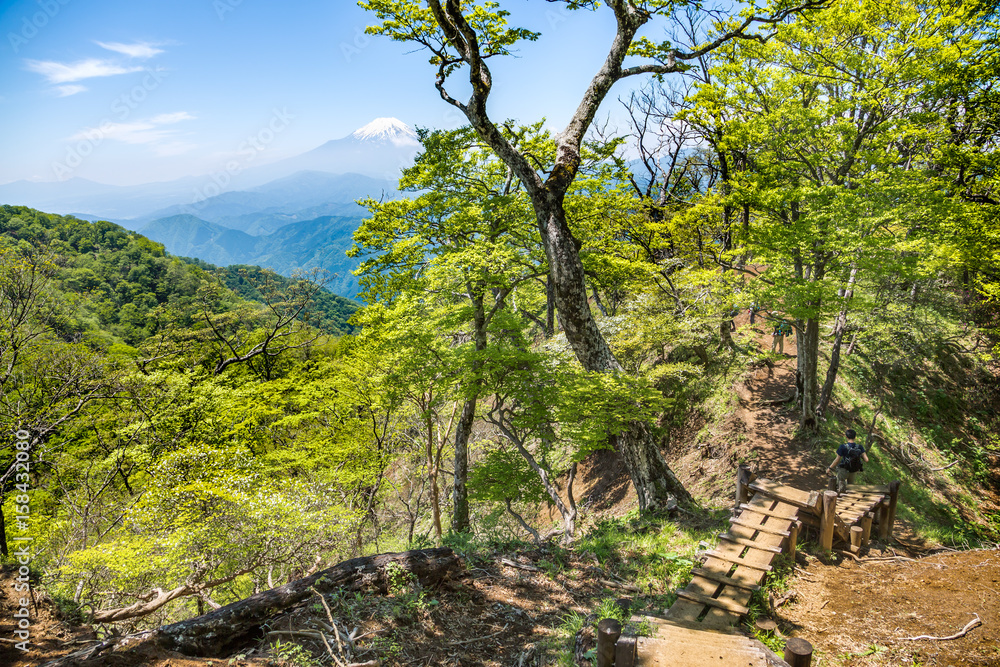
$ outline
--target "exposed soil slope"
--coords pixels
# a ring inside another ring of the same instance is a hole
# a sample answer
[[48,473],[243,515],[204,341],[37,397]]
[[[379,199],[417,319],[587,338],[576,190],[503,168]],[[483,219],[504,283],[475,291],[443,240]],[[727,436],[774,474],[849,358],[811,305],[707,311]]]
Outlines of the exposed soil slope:
[[[875,666],[910,665],[1000,666],[1000,551],[993,549],[941,553],[914,560],[895,558],[887,551],[888,560],[844,561],[836,565],[825,565],[810,557],[804,571],[791,583],[797,594],[797,603],[780,608],[776,618],[787,633],[808,639],[825,665]],[[947,637],[959,631],[978,616],[983,625],[973,628],[963,637],[952,640],[927,640],[909,641],[904,638],[920,636]]]

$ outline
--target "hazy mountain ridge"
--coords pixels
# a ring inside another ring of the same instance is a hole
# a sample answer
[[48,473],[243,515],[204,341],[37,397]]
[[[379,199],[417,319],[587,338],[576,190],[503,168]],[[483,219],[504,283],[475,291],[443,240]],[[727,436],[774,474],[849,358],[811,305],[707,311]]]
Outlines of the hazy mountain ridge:
[[176,181],[133,186],[109,186],[77,177],[60,183],[17,182],[0,186],[0,202],[9,201],[63,214],[68,213],[92,220],[109,220],[163,244],[173,255],[196,258],[220,266],[237,264],[260,265],[287,276],[301,269],[322,268],[332,273],[328,289],[350,298],[358,293],[358,279],[351,273],[359,264],[344,254],[352,245],[352,235],[367,211],[355,201],[368,197],[379,199],[398,196],[396,185],[401,169],[411,164],[420,147],[418,135],[404,123],[394,118],[379,118],[341,139],[331,140],[306,153],[268,165],[250,168],[234,177],[229,190],[195,203],[194,196],[206,177],[190,177]]
[[[327,215],[362,216],[366,210],[355,203],[356,199],[396,194],[395,183],[354,173],[340,174],[312,171],[303,171],[248,190],[226,192],[198,203],[172,206],[152,213],[140,219],[145,223],[181,215],[192,215],[203,220],[256,235],[271,233],[284,225]],[[146,225],[137,225],[141,230]]]
[[154,221],[139,231],[145,236],[164,245],[168,252],[178,256],[193,257],[221,266],[240,264],[256,265],[271,269],[283,275],[289,275],[298,270],[317,268],[325,269],[331,273],[327,287],[335,293],[351,299],[358,293],[358,279],[351,273],[360,263],[344,254],[353,244],[352,234],[360,223],[361,217],[325,216],[286,225],[271,234],[256,236],[232,229],[187,214],[183,214]]
[[[272,163],[249,168],[232,177],[220,201],[232,203],[242,201],[248,208],[220,214],[229,217],[237,217],[263,208],[286,206],[285,212],[298,205],[298,210],[333,202],[344,203],[365,195],[379,195],[388,182],[388,189],[393,190],[402,169],[411,164],[420,147],[416,133],[405,124],[395,118],[379,118],[343,138],[329,141],[305,153]],[[115,220],[134,230],[151,220],[186,213],[214,221],[216,213],[206,213],[204,206],[216,197],[195,204],[197,193],[203,190],[209,177],[202,175],[168,181],[126,186],[109,185],[78,177],[61,181],[41,182],[22,180],[0,185],[0,203],[26,206],[59,214],[85,215]],[[283,181],[294,177],[301,172],[321,172],[328,177],[334,175],[344,177],[343,186],[331,185],[332,190],[325,199],[317,200],[308,178],[301,183]],[[235,192],[245,193],[227,200],[224,196]],[[277,194],[281,189],[286,191],[284,200]],[[352,184],[362,191],[356,192],[349,190]],[[296,195],[307,200],[297,203]]]

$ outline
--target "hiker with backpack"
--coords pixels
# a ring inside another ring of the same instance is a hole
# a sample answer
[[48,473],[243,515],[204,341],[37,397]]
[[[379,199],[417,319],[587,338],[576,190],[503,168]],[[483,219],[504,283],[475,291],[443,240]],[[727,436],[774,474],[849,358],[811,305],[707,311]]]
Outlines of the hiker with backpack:
[[863,463],[867,463],[869,459],[863,446],[856,443],[856,432],[852,429],[847,429],[845,433],[847,442],[838,447],[835,460],[828,466],[828,471],[833,472],[836,468],[837,486],[837,493],[844,493],[848,484],[854,484],[858,472],[863,471]]
[[771,352],[775,352],[776,348],[780,354],[784,354],[783,350],[784,344],[784,337],[793,333],[793,329],[789,323],[783,320],[781,320],[775,324],[772,341]]

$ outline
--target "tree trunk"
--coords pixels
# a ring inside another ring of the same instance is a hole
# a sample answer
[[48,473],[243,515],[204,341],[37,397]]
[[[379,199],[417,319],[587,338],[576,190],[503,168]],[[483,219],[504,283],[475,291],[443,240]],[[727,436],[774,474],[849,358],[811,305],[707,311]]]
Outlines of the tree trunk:
[[731,349],[735,352],[742,352],[743,350],[734,341],[731,334],[731,329],[732,319],[724,319],[720,326],[720,337],[721,341],[718,350]]
[[573,492],[573,487],[578,468],[578,463],[574,462],[571,467],[567,479],[567,486],[566,490],[568,503],[570,509],[569,520],[564,516],[564,530],[567,535],[573,535],[575,531],[575,522],[578,512]]
[[795,399],[797,403],[801,403],[801,397],[804,392],[804,368],[805,356],[802,351],[806,348],[804,335],[805,325],[802,320],[796,319],[794,326],[794,332],[796,340],[796,347],[797,351],[796,358],[795,389]]
[[629,423],[626,429],[620,434],[610,439],[623,458],[636,491],[641,509],[660,509],[670,507],[677,500],[692,501],[691,496],[671,470],[662,456],[650,430],[649,425],[643,422],[634,421]]
[[797,349],[797,357],[800,361],[799,366],[801,368],[802,380],[801,384],[802,392],[799,398],[799,404],[801,409],[800,418],[800,427],[805,430],[815,431],[818,425],[816,411],[819,395],[818,374],[818,355],[820,323],[817,317],[810,317],[805,322],[805,331],[801,337],[803,346]]
[[[540,479],[548,495],[559,511],[564,524],[565,535],[563,540],[568,542],[573,536],[577,514],[575,503],[569,509],[562,501],[555,485],[550,479],[547,471],[542,467],[520,439],[511,431],[501,426],[503,433],[515,446],[521,455]],[[575,473],[576,465],[574,462],[569,483],[572,484]],[[537,534],[529,528],[528,530],[537,538]],[[508,499],[508,510],[510,510],[510,503]],[[571,489],[569,498],[572,499]]]
[[432,414],[428,408],[426,421],[427,437],[426,449],[428,472],[428,480],[430,484],[430,496],[434,529],[435,531],[436,543],[440,546],[443,535],[441,520],[440,499],[438,480],[438,467],[435,455],[435,447],[436,441],[434,435]]
[[541,544],[541,537],[538,531],[529,524],[527,522],[522,515],[512,508],[512,498],[505,498],[504,501],[507,512],[531,535],[534,542],[537,546]]
[[471,396],[466,400],[456,427],[455,442],[453,496],[453,518],[451,530],[455,532],[470,532],[470,516],[467,485],[468,473],[468,445],[471,435],[479,395],[482,389],[482,381],[480,375],[482,361],[478,356],[487,348],[487,322],[482,293],[477,293],[470,289],[474,310],[474,336],[477,355],[472,364]]
[[453,498],[453,516],[451,530],[458,533],[470,532],[470,514],[467,485],[468,473],[468,445],[470,438],[478,401],[478,390],[477,394],[466,400],[456,427],[454,463]]
[[[554,284],[555,305],[560,323],[578,360],[585,370],[608,373],[622,372],[622,368],[598,328],[590,310],[583,267],[579,255],[577,242],[567,225],[561,199],[546,191],[539,196],[532,198],[550,269],[550,281]],[[637,492],[640,508],[644,510],[663,507],[675,500],[692,500],[690,495],[667,465],[646,423],[631,422],[623,433],[610,439],[623,458]]]
[[9,554],[6,539],[6,531],[5,518],[2,507],[4,498],[2,494],[0,494],[0,556],[6,558]]
[[555,305],[554,286],[550,277],[546,281],[546,319],[545,338],[552,338],[555,334]]
[[579,247],[567,224],[561,198],[546,191],[534,204],[538,224],[549,265],[549,281],[553,284],[554,303],[560,324],[577,358],[586,370],[599,372],[620,371],[621,367],[597,326],[590,309],[583,267],[579,255]]
[[845,354],[845,356],[849,356],[853,354],[857,342],[858,336],[858,331],[854,331],[851,341]]
[[835,338],[831,352],[830,363],[822,389],[817,410],[817,416],[825,416],[839,369],[841,350],[844,334],[846,330],[849,304],[852,296],[858,270],[856,265],[852,265],[844,295],[842,305],[835,323]]
[[839,367],[842,343],[845,329],[843,327],[839,327],[836,332],[831,351],[830,362],[824,383],[821,391],[818,405],[816,411],[817,415],[821,417],[825,415],[828,408]]
[[461,562],[451,549],[440,548],[356,558],[277,588],[262,592],[199,617],[159,628],[154,633],[153,640],[161,647],[191,656],[223,657],[257,641],[262,633],[262,627],[272,618],[286,609],[313,596],[313,587],[322,594],[374,589],[384,594],[388,590],[390,578],[386,571],[388,565],[393,564],[413,574],[422,586],[429,587],[439,584],[461,571]]

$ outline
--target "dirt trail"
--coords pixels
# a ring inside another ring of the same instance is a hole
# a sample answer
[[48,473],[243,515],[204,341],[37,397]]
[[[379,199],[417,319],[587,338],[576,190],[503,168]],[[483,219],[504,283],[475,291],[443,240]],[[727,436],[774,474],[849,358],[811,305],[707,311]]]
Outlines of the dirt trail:
[[[786,336],[784,343],[784,357],[780,358],[771,366],[760,367],[750,372],[743,384],[737,387],[740,403],[735,416],[742,424],[750,450],[751,466],[759,476],[778,481],[806,490],[817,490],[827,488],[829,478],[824,469],[833,460],[833,451],[827,458],[811,450],[795,438],[798,420],[798,415],[792,402],[779,402],[783,399],[791,399],[795,393],[795,373],[797,349],[794,336]],[[748,317],[744,312],[736,322],[742,333],[750,335],[763,350],[771,348],[773,323],[759,318],[753,326],[749,325]]]
[[[801,438],[796,438],[799,416],[793,401],[781,402],[795,394],[796,348],[794,335],[785,338],[784,355],[771,366],[758,367],[750,372],[736,390],[740,400],[735,416],[737,427],[743,434],[744,448],[752,470],[759,476],[810,491],[831,488],[832,477],[826,470],[835,457],[835,451],[818,451]],[[752,328],[748,322],[748,317],[744,312],[736,323],[742,333],[751,335],[761,348],[766,350],[771,348],[773,326],[770,322],[758,320]],[[932,547],[913,532],[912,526],[897,518],[895,535],[918,550],[905,550],[906,555],[920,555]],[[858,483],[866,483],[864,473],[860,473]]]

